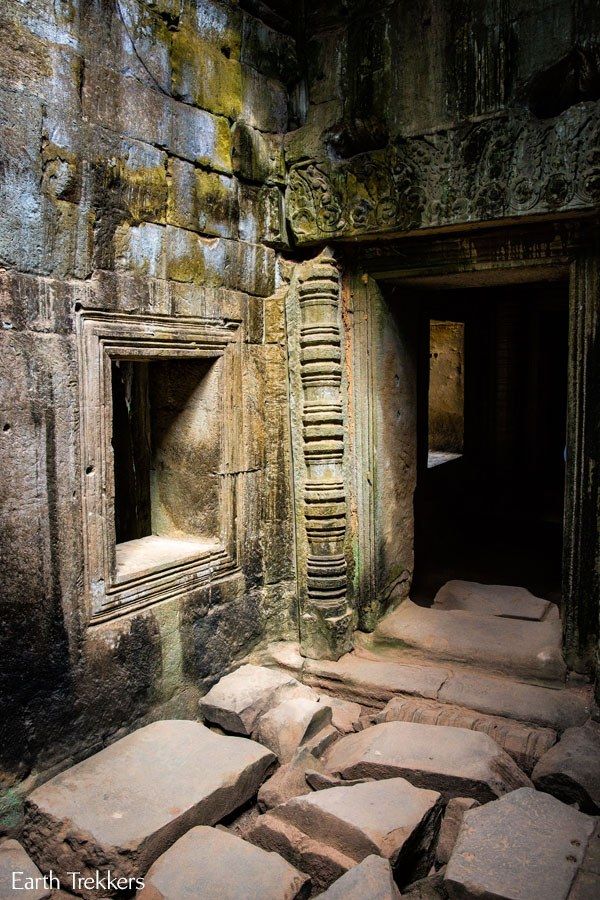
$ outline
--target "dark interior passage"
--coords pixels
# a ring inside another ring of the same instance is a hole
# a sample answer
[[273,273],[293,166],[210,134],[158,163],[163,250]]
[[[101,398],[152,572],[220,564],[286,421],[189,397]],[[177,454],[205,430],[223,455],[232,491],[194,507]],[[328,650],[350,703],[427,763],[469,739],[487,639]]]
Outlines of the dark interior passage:
[[[415,574],[411,597],[420,602],[430,602],[441,585],[451,578],[522,585],[556,602],[560,601],[567,392],[568,314],[566,283],[549,283],[420,292],[417,302],[420,327],[418,358],[418,472],[415,499]],[[464,324],[464,443],[462,455],[433,466],[428,454],[430,422],[429,382],[432,320]]]

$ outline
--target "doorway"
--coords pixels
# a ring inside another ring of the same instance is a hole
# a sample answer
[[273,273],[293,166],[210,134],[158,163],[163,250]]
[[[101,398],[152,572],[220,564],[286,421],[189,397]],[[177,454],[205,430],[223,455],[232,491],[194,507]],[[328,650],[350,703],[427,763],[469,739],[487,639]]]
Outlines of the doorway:
[[417,374],[417,485],[415,495],[415,565],[411,599],[428,606],[439,588],[450,579],[521,585],[538,595],[560,604],[561,593],[568,367],[568,283],[560,281],[488,287],[459,288],[415,291],[418,323]]

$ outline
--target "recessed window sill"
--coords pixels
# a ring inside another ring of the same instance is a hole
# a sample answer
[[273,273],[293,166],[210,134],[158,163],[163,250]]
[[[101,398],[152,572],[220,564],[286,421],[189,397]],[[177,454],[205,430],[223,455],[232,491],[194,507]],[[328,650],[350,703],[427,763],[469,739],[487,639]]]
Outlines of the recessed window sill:
[[448,463],[458,459],[462,459],[463,453],[457,453],[441,451],[430,451],[428,454],[428,461],[427,465],[428,469],[436,467],[440,465]]
[[121,543],[116,545],[116,582],[121,583],[146,576],[190,562],[208,557],[221,550],[221,545],[216,541],[205,541],[152,535],[142,538]]

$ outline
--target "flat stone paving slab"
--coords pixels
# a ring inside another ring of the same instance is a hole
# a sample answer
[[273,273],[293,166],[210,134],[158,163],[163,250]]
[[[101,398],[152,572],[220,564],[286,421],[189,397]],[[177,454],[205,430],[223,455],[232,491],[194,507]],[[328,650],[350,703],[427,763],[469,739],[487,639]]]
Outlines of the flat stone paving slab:
[[[79,871],[83,876],[111,870],[114,877],[131,878],[144,873],[152,862],[191,827],[201,824],[214,825],[256,794],[275,758],[270,751],[252,740],[217,735],[198,722],[182,720],[156,722],[136,731],[59,775],[34,791],[27,799],[23,843],[43,871],[53,869],[67,884],[67,871]],[[97,896],[97,892],[81,891],[82,896]]]
[[306,696],[311,697],[313,692],[301,684],[292,676],[284,672],[250,664],[242,666],[233,672],[221,678],[200,701],[200,712],[206,720],[219,725],[227,731],[246,736],[250,736],[257,726],[260,716],[270,708],[285,698]]
[[447,610],[421,607],[407,599],[379,623],[373,635],[374,641],[410,648],[417,654],[444,660],[454,660],[484,667],[498,672],[550,681],[564,681],[566,669],[561,650],[562,634],[559,619],[535,622],[481,615],[461,610]]
[[402,896],[395,883],[389,861],[375,855],[371,855],[334,882],[328,890],[318,896],[318,900],[397,900]]
[[572,728],[565,731],[560,741],[541,758],[534,769],[532,779],[538,789],[551,794],[566,803],[578,803],[581,811],[596,815],[600,813],[600,724],[590,720],[584,726]]
[[145,886],[136,896],[142,900],[218,900],[291,900],[308,897],[310,891],[310,878],[292,866],[276,853],[268,852],[224,830],[200,826],[189,831],[155,861],[145,877]]
[[508,755],[486,734],[448,726],[425,725],[409,722],[390,722],[372,726],[361,732],[343,737],[328,751],[324,760],[327,770],[347,778],[360,778],[371,777],[379,779],[403,777],[418,787],[439,791],[448,799],[455,796],[470,797],[484,803],[523,786],[531,786],[531,782]]
[[[432,861],[434,840],[437,834],[442,807],[439,792],[416,788],[403,778],[358,784],[349,787],[334,787],[293,799],[267,813],[248,838],[285,855],[288,860],[309,874],[317,885],[328,886],[346,870],[373,854],[389,859],[398,881],[406,883],[428,872]],[[314,862],[315,848],[320,848],[321,858],[339,861],[338,872],[333,866],[325,873],[321,861]]]
[[0,842],[0,900],[14,900],[19,897],[25,900],[42,900],[51,896],[51,890],[40,871],[21,844],[15,840],[8,839]]
[[566,900],[579,868],[582,863],[596,824],[594,819],[564,804],[547,794],[524,787],[496,801],[466,812],[457,840],[445,873],[444,885],[451,898],[475,898],[482,900]]
[[479,615],[514,618],[533,621],[541,621],[549,616],[554,619],[558,618],[558,610],[556,605],[542,598],[537,597],[523,587],[515,586],[487,584],[460,580],[451,580],[441,587],[435,596],[433,607],[437,609],[470,611]]

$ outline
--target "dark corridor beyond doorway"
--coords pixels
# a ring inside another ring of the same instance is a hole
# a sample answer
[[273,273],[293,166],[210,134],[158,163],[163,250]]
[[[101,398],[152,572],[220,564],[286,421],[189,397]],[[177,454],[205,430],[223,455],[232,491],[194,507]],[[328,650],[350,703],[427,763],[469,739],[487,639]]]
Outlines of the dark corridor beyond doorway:
[[[444,582],[453,578],[520,585],[555,602],[560,602],[567,391],[568,319],[567,284],[552,283],[420,293],[419,303],[418,404],[418,474],[415,501],[415,573],[411,597],[418,602],[429,603]],[[464,450],[460,458],[428,468],[428,431],[429,334],[431,320],[464,322]]]

